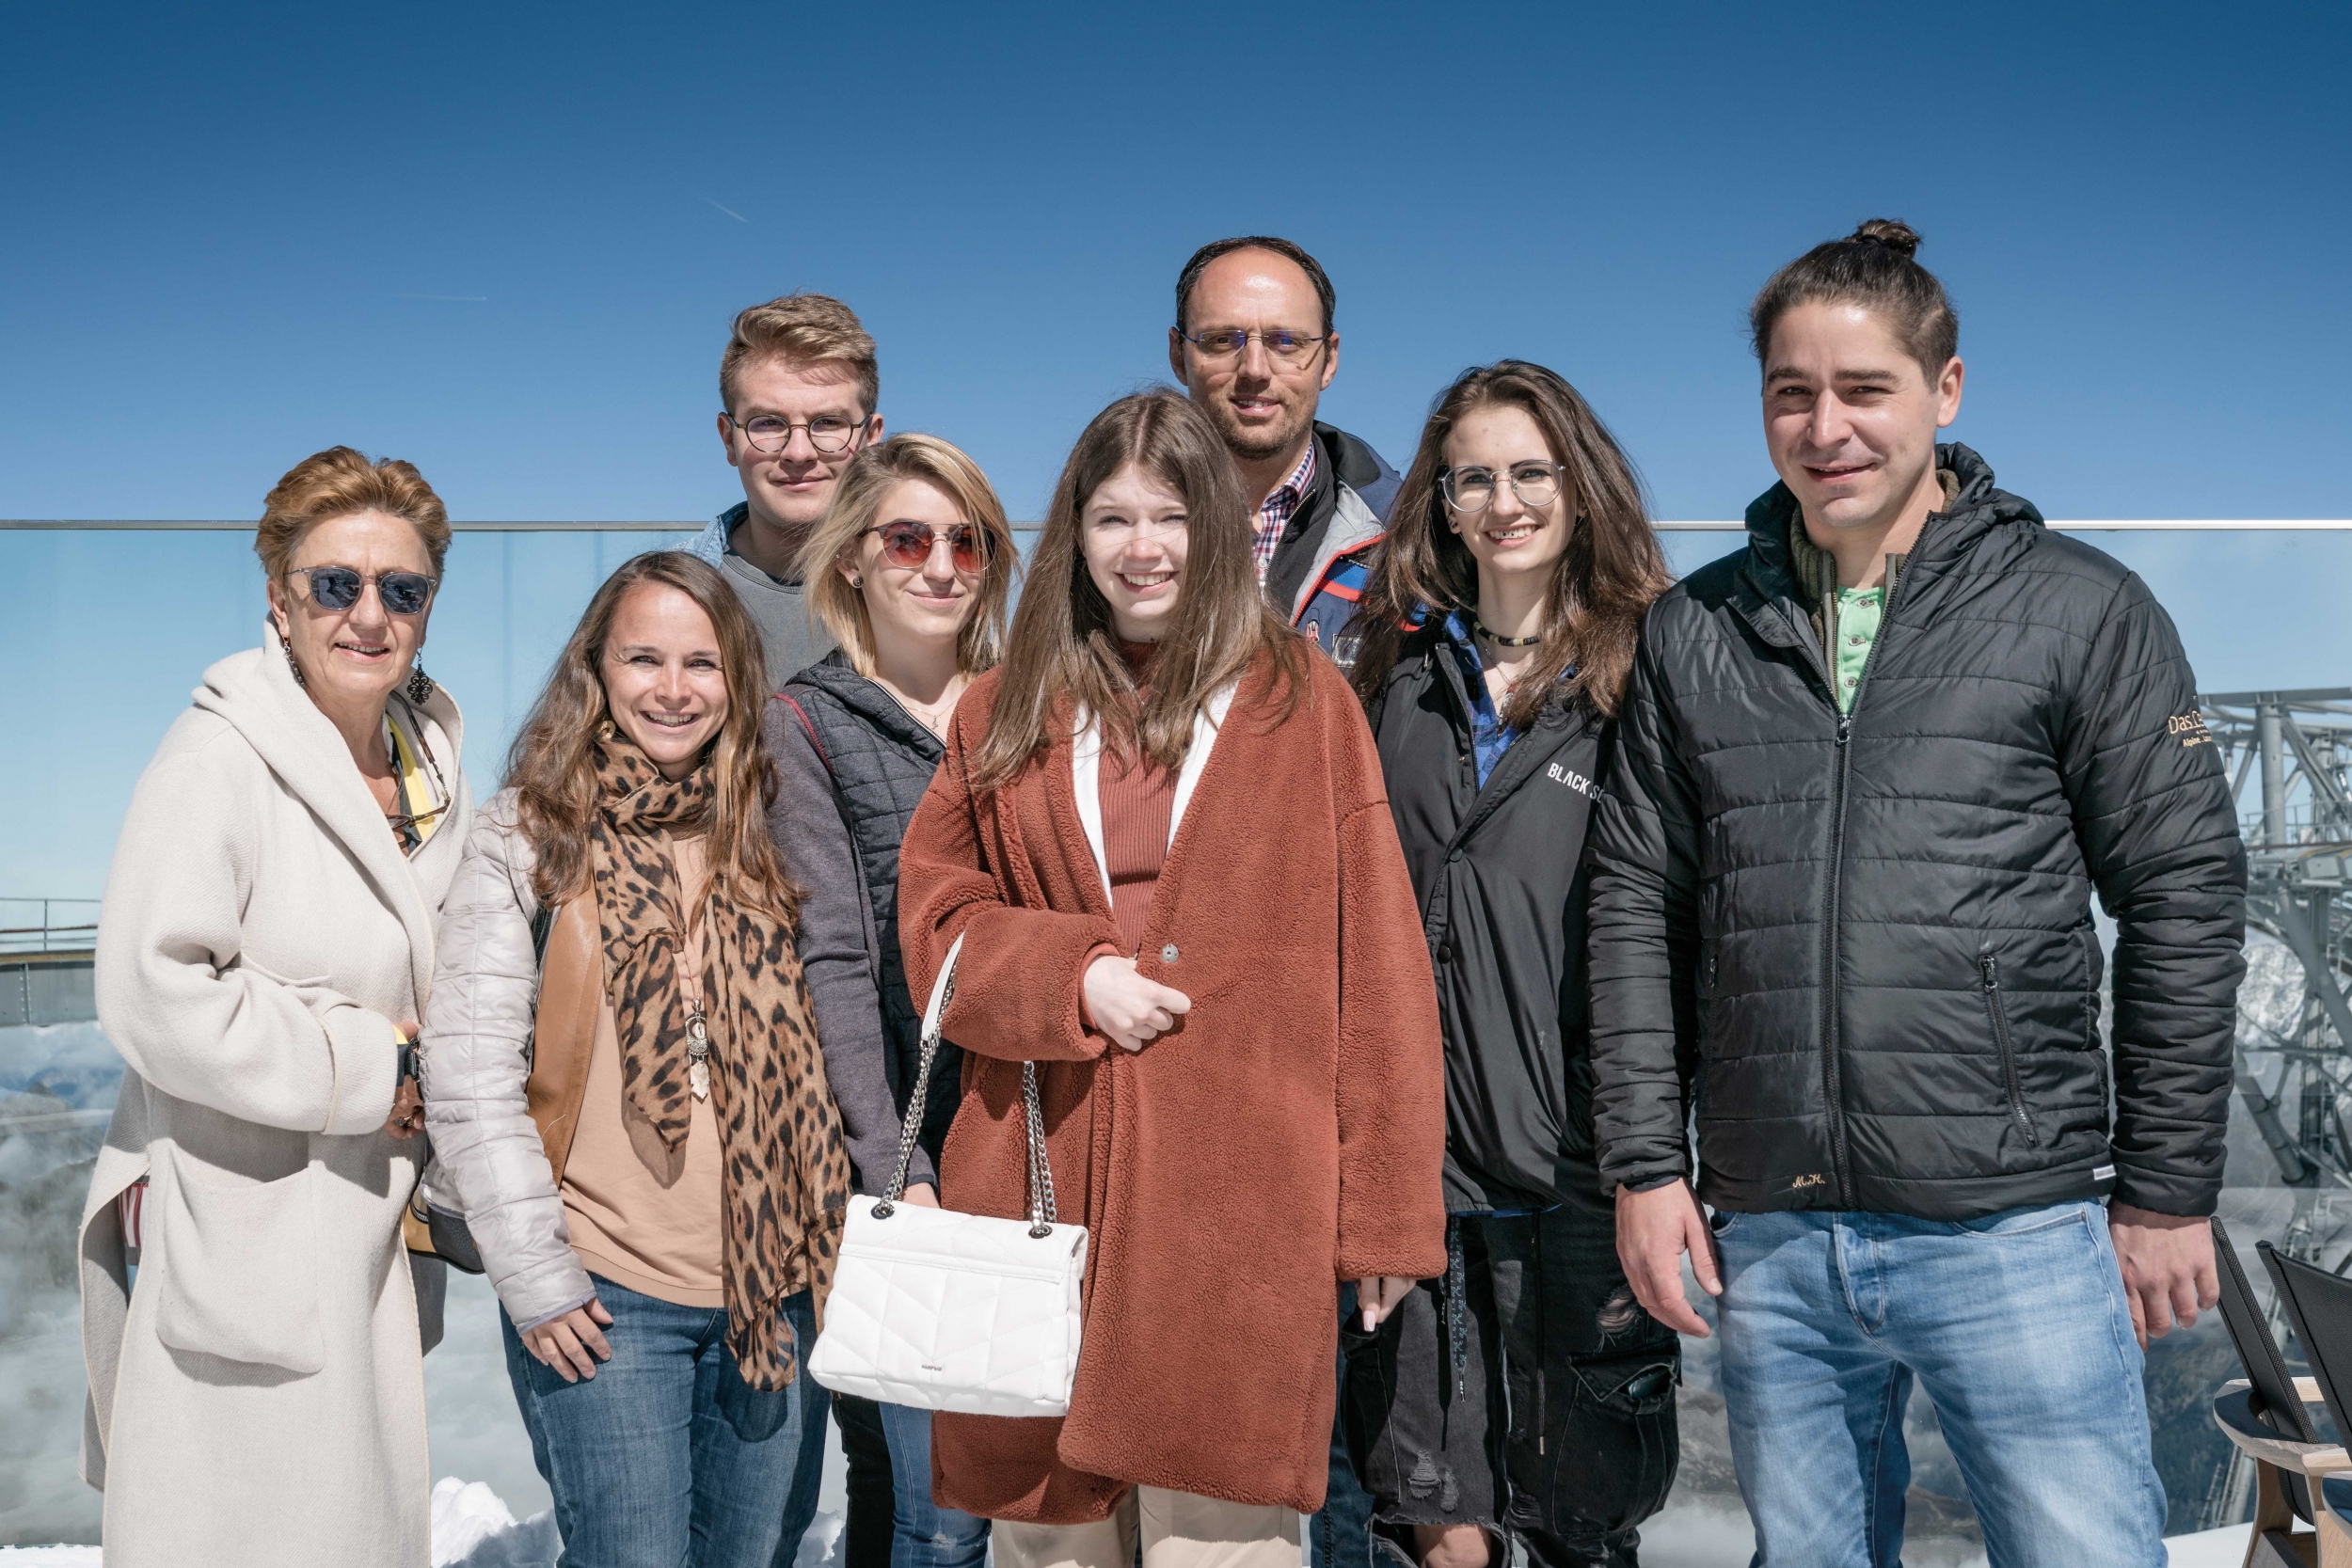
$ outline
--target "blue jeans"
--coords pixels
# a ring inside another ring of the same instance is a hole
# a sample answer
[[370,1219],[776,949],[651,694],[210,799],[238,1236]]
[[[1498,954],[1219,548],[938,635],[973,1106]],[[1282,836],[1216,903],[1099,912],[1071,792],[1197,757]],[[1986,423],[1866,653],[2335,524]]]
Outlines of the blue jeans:
[[[676,1306],[597,1277],[597,1296],[614,1321],[605,1332],[613,1354],[591,1378],[570,1383],[529,1354],[510,1321],[501,1318],[508,1369],[539,1470],[551,1490],[563,1551],[557,1568],[789,1568],[816,1511],[829,1396],[802,1369],[785,1389],[764,1393],[746,1385],[725,1342],[726,1310]],[[810,1296],[803,1291],[786,1299],[781,1307],[803,1357],[816,1338]]]
[[1929,1395],[1975,1506],[1992,1568],[2063,1563],[2072,1568],[2162,1568],[2165,1498],[2152,1462],[2141,1364],[2103,1206],[2086,1201],[2015,1210],[1960,1224],[1867,1212],[1717,1213],[1712,1220],[1724,1267],[1721,1372],[1739,1481],[1756,1533],[1756,1568],[1895,1568],[1900,1554],[1910,1465],[1901,1424],[1915,1376]]
[[991,1521],[934,1502],[930,1449],[931,1411],[882,1402],[878,1406],[890,1452],[895,1498],[891,1568],[980,1568],[987,1555]]
[[[1308,1568],[1372,1568],[1371,1521],[1375,1502],[1358,1479],[1344,1440],[1346,1357],[1343,1348],[1337,1358],[1337,1378],[1343,1393],[1337,1403],[1330,1443],[1327,1501],[1311,1518],[1308,1530]],[[1339,1318],[1343,1326],[1359,1310],[1356,1286],[1351,1280],[1340,1287]]]

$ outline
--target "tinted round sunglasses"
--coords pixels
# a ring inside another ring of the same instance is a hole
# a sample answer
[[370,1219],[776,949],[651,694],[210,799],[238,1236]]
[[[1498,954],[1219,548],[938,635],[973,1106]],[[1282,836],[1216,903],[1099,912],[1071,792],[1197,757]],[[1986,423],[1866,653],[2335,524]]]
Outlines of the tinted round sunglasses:
[[942,533],[924,524],[909,521],[895,521],[863,531],[881,536],[883,557],[891,564],[904,568],[922,568],[930,560],[937,540],[944,536],[949,546],[952,566],[959,573],[977,574],[984,568],[989,555],[985,532],[969,525],[953,525]]
[[321,608],[332,611],[347,610],[358,602],[368,582],[375,583],[380,600],[387,612],[405,616],[421,613],[429,604],[436,585],[435,579],[423,574],[401,571],[368,576],[351,568],[332,565],[290,570],[286,576],[308,578],[310,599]]

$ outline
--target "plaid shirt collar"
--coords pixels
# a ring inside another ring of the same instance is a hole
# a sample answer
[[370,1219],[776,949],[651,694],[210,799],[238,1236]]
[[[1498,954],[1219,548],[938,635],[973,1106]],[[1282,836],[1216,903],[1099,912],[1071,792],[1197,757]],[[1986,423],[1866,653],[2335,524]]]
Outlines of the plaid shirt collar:
[[1317,465],[1316,444],[1311,435],[1302,461],[1288,478],[1266,497],[1257,513],[1253,541],[1253,556],[1258,578],[1263,586],[1286,527],[1312,485]]

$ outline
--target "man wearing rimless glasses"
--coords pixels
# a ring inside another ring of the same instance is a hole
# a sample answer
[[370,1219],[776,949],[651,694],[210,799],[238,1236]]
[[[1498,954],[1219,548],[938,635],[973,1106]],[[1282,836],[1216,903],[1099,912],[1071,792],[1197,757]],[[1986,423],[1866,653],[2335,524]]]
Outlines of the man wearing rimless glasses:
[[1320,396],[1336,375],[1340,340],[1334,325],[1335,290],[1316,259],[1291,241],[1268,236],[1242,236],[1210,243],[1189,258],[1176,283],[1176,320],[1168,337],[1169,367],[1225,439],[1256,509],[1255,560],[1261,582],[1277,609],[1329,653],[1331,636],[1301,620],[1342,557],[1378,537],[1401,481],[1369,444],[1315,419]]
[[743,484],[744,499],[725,512],[687,548],[721,570],[761,630],[769,689],[773,690],[834,647],[833,637],[809,615],[806,590],[797,563],[809,536],[827,513],[842,472],[858,451],[882,438],[882,420],[875,411],[880,381],[875,344],[849,307],[828,296],[804,293],[783,296],[739,312],[722,362],[718,435]]
[[[1382,532],[1401,478],[1366,442],[1315,419],[1321,394],[1337,373],[1339,337],[1334,325],[1335,290],[1317,260],[1291,240],[1255,234],[1211,242],[1192,254],[1175,285],[1176,320],[1168,336],[1169,365],[1232,453],[1253,508],[1253,553],[1260,581],[1277,610],[1326,653],[1335,653],[1336,634],[1352,614],[1367,555]],[[1314,1568],[1371,1568],[1371,1498],[1358,1482],[1335,1423],[1326,1505],[1310,1524],[1310,1543]],[[1356,1312],[1352,1284],[1342,1294],[1340,1311]]]

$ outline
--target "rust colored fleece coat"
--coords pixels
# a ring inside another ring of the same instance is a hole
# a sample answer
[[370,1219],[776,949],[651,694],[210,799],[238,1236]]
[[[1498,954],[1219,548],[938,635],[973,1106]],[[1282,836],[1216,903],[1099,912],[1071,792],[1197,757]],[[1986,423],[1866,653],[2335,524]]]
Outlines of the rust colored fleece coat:
[[1433,1277],[1444,1267],[1442,1053],[1429,959],[1368,725],[1337,669],[1311,657],[1310,692],[1285,721],[1270,697],[1272,659],[1263,656],[1239,687],[1176,828],[1139,953],[1139,972],[1187,993],[1193,1010],[1137,1054],[1115,1048],[1081,1023],[1080,989],[1087,955],[1120,939],[1103,876],[1078,811],[1072,736],[1057,740],[1005,789],[975,797],[965,761],[983,737],[998,681],[984,675],[959,705],[943,765],[912,822],[901,855],[901,934],[913,994],[927,996],[950,942],[966,936],[944,1035],[966,1049],[963,1100],[941,1160],[942,1202],[963,1212],[1015,1218],[1026,1212],[1019,1062],[1038,1060],[1059,1218],[1090,1227],[1083,1350],[1066,1418],[1020,1419],[940,1414],[933,1421],[937,1499],[989,1517],[1068,1524],[1104,1516],[1133,1482],[1311,1513],[1326,1493],[1339,1281],[1375,1275]]

